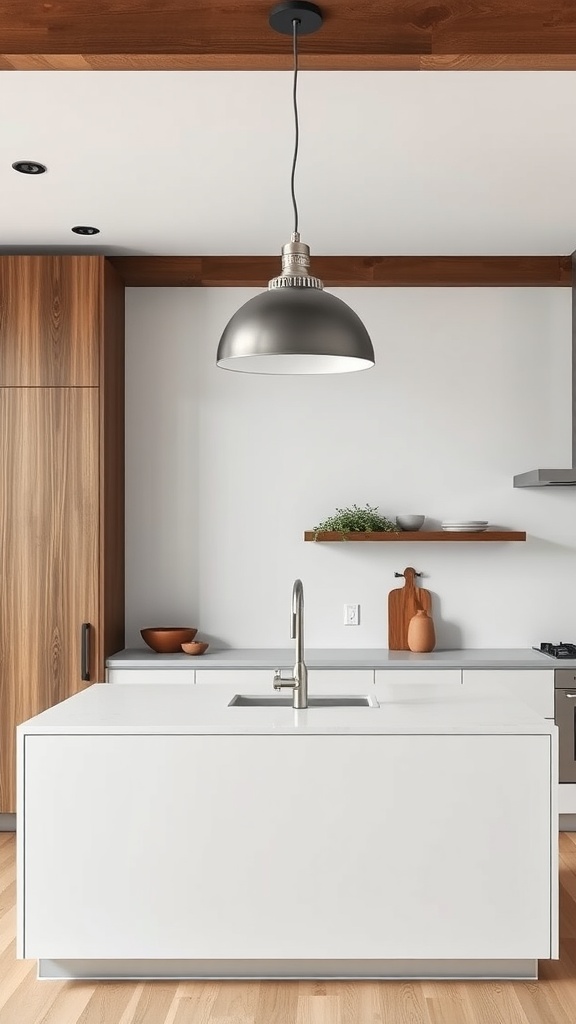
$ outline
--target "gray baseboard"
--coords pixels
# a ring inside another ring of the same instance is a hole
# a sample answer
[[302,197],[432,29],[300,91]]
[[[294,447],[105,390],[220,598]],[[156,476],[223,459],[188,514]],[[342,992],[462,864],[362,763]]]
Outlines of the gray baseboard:
[[531,959],[507,960],[160,960],[57,960],[39,959],[38,964],[38,980],[121,980],[161,979],[180,980],[188,979],[249,980],[274,979],[442,979],[535,980],[538,976],[538,961]]
[[16,832],[16,814],[14,813],[11,814],[7,813],[0,813],[0,832]]
[[576,813],[561,813],[559,816],[559,831],[563,831],[576,832]]

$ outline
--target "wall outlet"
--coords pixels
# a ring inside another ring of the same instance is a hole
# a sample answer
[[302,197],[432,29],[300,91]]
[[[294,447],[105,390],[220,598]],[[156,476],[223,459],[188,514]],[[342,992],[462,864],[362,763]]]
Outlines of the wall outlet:
[[360,613],[360,604],[344,604],[344,625],[359,625]]

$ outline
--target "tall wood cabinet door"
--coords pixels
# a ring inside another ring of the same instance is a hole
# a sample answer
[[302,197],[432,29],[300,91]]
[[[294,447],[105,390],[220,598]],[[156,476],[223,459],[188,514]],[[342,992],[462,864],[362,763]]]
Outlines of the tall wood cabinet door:
[[[98,451],[98,389],[56,388],[0,389],[0,523],[0,812],[15,811],[15,726],[90,684],[82,679],[82,661],[92,640],[92,664],[97,636],[99,502]],[[84,651],[82,645],[83,623],[90,623],[86,631]],[[94,682],[93,664],[87,667]]]
[[1,256],[0,261],[0,386],[97,386],[99,382],[99,366],[102,318],[104,260],[98,256]]

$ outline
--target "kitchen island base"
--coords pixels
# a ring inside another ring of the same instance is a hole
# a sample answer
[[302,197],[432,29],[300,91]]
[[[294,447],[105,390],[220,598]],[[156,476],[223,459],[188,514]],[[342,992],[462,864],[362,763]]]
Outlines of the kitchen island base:
[[259,960],[47,960],[41,959],[38,963],[38,980],[304,980],[408,980],[537,980],[538,960],[392,960]]
[[557,957],[557,901],[556,727],[524,706],[480,698],[471,691],[422,696],[421,688],[375,708],[228,707],[233,691],[144,684],[130,687],[94,686],[20,726],[19,933],[17,955],[42,961],[42,977],[535,977],[534,961]]

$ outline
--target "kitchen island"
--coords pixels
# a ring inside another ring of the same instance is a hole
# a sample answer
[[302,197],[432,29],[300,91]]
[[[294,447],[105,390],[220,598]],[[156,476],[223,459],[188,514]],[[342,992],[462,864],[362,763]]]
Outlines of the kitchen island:
[[19,726],[19,956],[38,958],[41,978],[258,977],[536,977],[537,960],[557,957],[557,899],[556,726],[522,704],[469,687],[405,687],[400,698],[395,688],[365,707],[228,707],[237,688],[136,684],[129,686],[96,685]]

